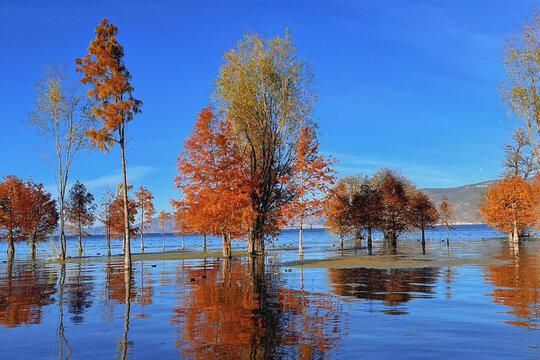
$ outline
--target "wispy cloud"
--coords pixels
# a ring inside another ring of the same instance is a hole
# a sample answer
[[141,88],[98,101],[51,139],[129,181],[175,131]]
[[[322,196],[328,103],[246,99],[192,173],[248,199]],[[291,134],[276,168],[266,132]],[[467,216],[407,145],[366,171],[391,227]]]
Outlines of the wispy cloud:
[[369,174],[375,171],[381,167],[386,167],[398,170],[415,182],[421,187],[442,187],[463,185],[471,175],[471,168],[451,166],[442,164],[432,165],[421,165],[379,158],[367,157],[360,155],[356,155],[341,153],[333,153],[332,156],[336,157],[339,161],[336,170],[340,176],[361,173]]
[[[122,182],[122,173],[121,169],[115,169],[112,173],[92,179],[77,179],[84,184],[89,191],[102,190],[104,189],[106,185],[110,185],[114,190],[115,185]],[[129,183],[132,183],[140,179],[153,172],[158,170],[157,168],[146,166],[132,166],[126,168]],[[55,184],[50,184],[45,187],[57,197],[58,192]],[[70,188],[74,181],[71,181],[67,187]]]

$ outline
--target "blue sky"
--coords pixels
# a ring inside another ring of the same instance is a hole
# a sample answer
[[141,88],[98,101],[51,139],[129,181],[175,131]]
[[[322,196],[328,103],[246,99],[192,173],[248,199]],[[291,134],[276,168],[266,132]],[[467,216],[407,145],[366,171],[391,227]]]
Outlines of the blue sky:
[[[137,187],[143,183],[155,194],[157,210],[170,209],[168,199],[180,195],[171,185],[176,171],[174,162],[199,110],[210,102],[209,95],[224,53],[247,30],[271,37],[281,33],[287,26],[296,40],[299,57],[309,62],[314,70],[320,98],[316,114],[320,127],[322,152],[339,158],[338,175],[372,171],[382,166],[400,169],[420,187],[447,187],[493,179],[500,174],[501,147],[516,124],[504,115],[496,88],[497,82],[505,74],[501,58],[505,39],[528,17],[534,3],[527,1],[256,1],[249,2],[113,1],[2,1],[0,6],[0,176],[11,174],[41,182],[54,189],[52,170],[39,153],[46,149],[45,142],[24,121],[34,104],[33,84],[42,77],[41,70],[50,63],[64,63],[74,68],[74,58],[84,56],[95,27],[104,16],[119,27],[118,40],[124,46],[126,64],[133,77],[134,95],[144,102],[143,112],[127,125],[127,145],[128,181]],[[106,184],[121,182],[119,148],[113,148],[109,154],[96,151],[81,153],[72,167],[70,182],[83,181],[99,200]]]

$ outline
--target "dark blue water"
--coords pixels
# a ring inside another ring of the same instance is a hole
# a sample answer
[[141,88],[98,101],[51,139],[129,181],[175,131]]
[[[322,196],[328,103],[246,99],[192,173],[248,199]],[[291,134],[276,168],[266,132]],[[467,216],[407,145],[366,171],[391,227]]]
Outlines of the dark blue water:
[[[319,358],[342,359],[422,359],[445,358],[504,359],[540,359],[540,241],[526,240],[517,248],[510,247],[505,239],[485,226],[459,226],[452,232],[450,247],[445,245],[446,232],[438,228],[428,233],[427,256],[469,257],[502,260],[491,264],[388,269],[366,268],[298,268],[281,265],[299,257],[296,250],[270,250],[264,262],[239,257],[226,262],[219,258],[135,261],[133,273],[126,278],[122,263],[104,258],[81,263],[60,264],[39,260],[54,258],[54,249],[46,242],[40,245],[36,262],[30,262],[25,244],[17,245],[15,260],[7,263],[4,243],[0,249],[0,359],[40,359],[181,358],[204,359],[269,358],[304,359]],[[338,241],[321,230],[304,232],[305,258],[319,259],[367,253],[366,249],[338,251]],[[375,240],[374,255],[422,258],[421,247],[415,234],[409,234],[399,241],[397,255],[389,253],[383,242]],[[104,237],[96,236],[85,239],[85,256],[107,253]],[[287,230],[267,248],[296,245],[298,232]],[[153,235],[145,238],[146,252],[162,251],[162,237]],[[188,250],[200,250],[201,238],[190,236],[185,238]],[[170,251],[181,247],[181,239],[167,235],[166,246]],[[69,237],[69,254],[76,255],[77,240]],[[219,240],[211,238],[208,250],[220,248]],[[114,242],[113,253],[121,253],[121,243]],[[138,250],[138,240],[131,247]]]

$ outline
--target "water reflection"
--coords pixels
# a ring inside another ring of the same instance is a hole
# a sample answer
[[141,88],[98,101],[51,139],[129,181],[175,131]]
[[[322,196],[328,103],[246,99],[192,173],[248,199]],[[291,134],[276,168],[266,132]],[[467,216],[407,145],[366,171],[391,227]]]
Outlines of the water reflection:
[[408,314],[407,310],[404,304],[409,301],[416,298],[429,298],[433,297],[435,284],[439,276],[439,268],[427,268],[393,269],[353,268],[336,269],[330,268],[327,273],[332,292],[338,295],[370,300],[380,300],[384,305],[390,307],[380,310],[385,313],[395,315]]
[[82,263],[77,263],[73,271],[68,274],[67,282],[64,287],[66,294],[66,299],[68,306],[68,312],[74,315],[70,318],[73,323],[78,324],[82,323],[84,319],[83,315],[86,309],[90,308],[93,303],[93,299],[92,292],[94,288],[93,283],[93,276],[90,275],[88,271],[81,273]]
[[503,304],[511,308],[505,312],[511,314],[516,318],[513,320],[504,322],[515,325],[531,327],[540,327],[540,258],[538,246],[534,247],[523,246],[522,243],[517,247],[506,244],[500,249],[500,253],[495,258],[510,261],[506,264],[486,267],[485,274],[487,281],[495,287],[488,295],[493,297],[493,301],[498,304]]
[[37,324],[41,322],[42,312],[42,307],[50,304],[54,302],[53,296],[55,292],[56,276],[56,272],[52,272],[42,264],[26,262],[24,263],[8,261],[4,272],[5,276],[0,276],[0,324],[7,328],[16,327],[22,324]]
[[175,328],[177,335],[175,346],[181,351],[182,358],[210,359],[221,358],[240,358],[261,359],[281,357],[285,354],[291,358],[307,359],[312,358],[324,358],[328,352],[337,347],[340,334],[337,319],[339,306],[334,297],[327,294],[317,294],[299,290],[288,289],[281,285],[279,272],[265,271],[264,259],[257,259],[247,263],[235,259],[208,262],[200,267],[189,267],[182,270],[188,275],[189,286],[186,293],[179,297],[179,303],[174,307],[170,322]]

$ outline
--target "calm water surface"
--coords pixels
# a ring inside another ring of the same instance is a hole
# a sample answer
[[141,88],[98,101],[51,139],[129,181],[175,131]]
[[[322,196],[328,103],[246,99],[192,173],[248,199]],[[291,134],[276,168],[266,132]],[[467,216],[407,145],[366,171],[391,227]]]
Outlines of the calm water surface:
[[[294,268],[282,264],[298,259],[297,250],[270,250],[264,261],[251,261],[245,256],[226,261],[218,258],[175,260],[152,260],[135,262],[132,274],[126,278],[121,262],[109,261],[104,257],[96,261],[61,265],[45,261],[30,262],[25,244],[18,244],[14,261],[7,262],[4,243],[0,248],[0,359],[108,359],[112,358],[261,359],[271,358],[300,359],[394,359],[472,358],[477,359],[540,359],[540,240],[525,240],[519,248],[510,248],[505,240],[485,226],[460,226],[453,231],[450,249],[442,241],[447,235],[440,227],[429,232],[428,256],[459,256],[506,260],[490,266],[459,266],[400,269],[347,268],[343,269]],[[367,249],[337,251],[337,241],[321,230],[307,230],[304,259],[317,259],[367,253]],[[421,259],[422,253],[416,234],[409,234],[399,242],[396,257],[406,256]],[[106,254],[106,243],[102,236],[85,239],[85,256]],[[297,231],[285,231],[272,245],[278,247],[296,243]],[[163,237],[155,235],[146,237],[147,252],[161,251]],[[54,258],[54,247],[47,242],[40,245],[38,259]],[[181,239],[166,235],[166,248],[171,251],[181,246]],[[186,237],[187,250],[198,250],[201,239]],[[382,242],[375,241],[375,255],[392,254]],[[68,238],[70,254],[76,254],[76,239]],[[210,239],[209,250],[219,248],[219,240]],[[121,244],[115,241],[112,253],[121,253]]]

